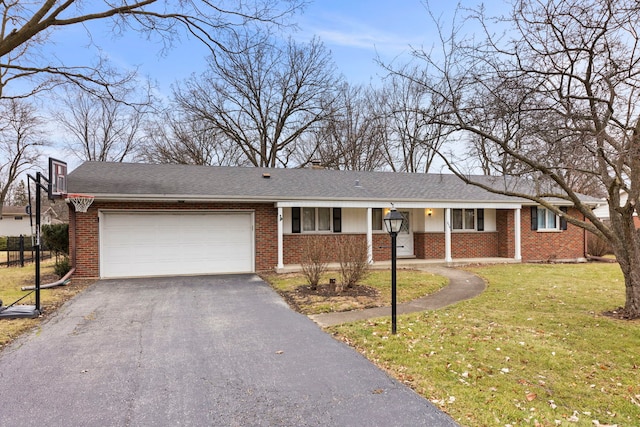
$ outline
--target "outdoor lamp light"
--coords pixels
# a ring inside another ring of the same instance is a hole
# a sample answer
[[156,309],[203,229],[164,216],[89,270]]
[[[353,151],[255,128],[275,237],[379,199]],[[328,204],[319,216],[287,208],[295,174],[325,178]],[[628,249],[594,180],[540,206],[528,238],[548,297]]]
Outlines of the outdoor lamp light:
[[396,284],[396,264],[397,254],[396,250],[397,244],[397,234],[401,229],[405,220],[404,216],[393,207],[384,218],[384,222],[387,230],[391,237],[391,259],[392,263],[391,270],[391,281],[392,303],[392,334],[396,334],[396,315],[397,311]]
[[385,227],[390,234],[398,233],[402,227],[404,220],[404,216],[400,213],[393,207],[387,214],[384,218]]

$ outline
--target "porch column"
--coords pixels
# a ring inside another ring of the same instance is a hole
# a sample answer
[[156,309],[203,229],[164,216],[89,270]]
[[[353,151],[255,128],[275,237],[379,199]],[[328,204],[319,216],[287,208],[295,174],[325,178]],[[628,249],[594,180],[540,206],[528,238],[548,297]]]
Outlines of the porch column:
[[366,236],[367,242],[367,253],[368,263],[372,265],[374,261],[373,258],[373,249],[372,226],[372,208],[367,208],[367,232]]
[[451,245],[451,209],[446,207],[445,212],[445,262],[453,262],[452,256]]
[[277,263],[277,269],[284,269],[283,258],[283,208],[278,207],[277,212],[277,254],[278,258]]
[[521,251],[521,208],[516,208],[514,212],[514,259],[517,260],[522,260]]

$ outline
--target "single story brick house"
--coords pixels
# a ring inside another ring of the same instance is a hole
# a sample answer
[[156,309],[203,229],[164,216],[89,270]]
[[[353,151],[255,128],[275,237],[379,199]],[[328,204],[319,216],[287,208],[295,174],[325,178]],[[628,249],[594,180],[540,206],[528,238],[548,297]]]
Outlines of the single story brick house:
[[[279,169],[93,162],[85,162],[68,175],[67,192],[92,195],[96,199],[85,214],[70,207],[70,250],[77,277],[134,277],[164,275],[239,273],[284,269],[288,266],[299,264],[304,240],[312,236],[327,238],[327,245],[339,244],[340,236],[357,235],[368,244],[370,262],[389,261],[389,237],[381,221],[392,205],[409,220],[398,238],[398,257],[452,262],[458,259],[497,257],[513,261],[576,260],[585,257],[585,232],[528,200],[495,194],[464,182],[451,174],[416,174],[385,172],[342,171],[319,169]],[[504,178],[478,177],[488,183],[504,185]],[[558,205],[571,214],[573,209],[569,202],[558,200]]]

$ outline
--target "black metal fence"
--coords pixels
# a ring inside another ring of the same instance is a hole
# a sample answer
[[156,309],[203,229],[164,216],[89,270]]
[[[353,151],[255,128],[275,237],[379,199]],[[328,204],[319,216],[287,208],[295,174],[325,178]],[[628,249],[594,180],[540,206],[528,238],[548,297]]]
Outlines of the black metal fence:
[[[34,245],[35,243],[35,236],[22,236],[10,236],[0,238],[0,266],[13,267],[23,267],[25,263],[34,262],[36,254]],[[41,251],[41,259],[46,259],[51,258],[51,252],[42,246]]]

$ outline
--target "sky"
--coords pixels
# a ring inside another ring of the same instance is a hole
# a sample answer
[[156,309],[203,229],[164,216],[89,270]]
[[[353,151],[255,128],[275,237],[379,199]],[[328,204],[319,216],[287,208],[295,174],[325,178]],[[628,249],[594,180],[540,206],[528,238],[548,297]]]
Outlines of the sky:
[[[376,60],[399,65],[409,61],[411,49],[424,46],[427,50],[437,42],[437,33],[424,0],[311,0],[304,12],[293,17],[298,29],[290,34],[296,41],[307,41],[317,36],[331,52],[338,71],[349,83],[378,85],[386,73]],[[55,32],[52,37],[53,44],[47,46],[48,54],[57,56],[66,65],[86,65],[95,60],[96,50],[88,41],[92,40],[116,67],[127,70],[137,69],[140,74],[149,78],[157,84],[156,96],[161,99],[170,100],[173,86],[194,74],[198,75],[206,70],[206,58],[210,53],[198,40],[184,39],[165,54],[161,54],[162,47],[160,43],[147,40],[133,31],[120,36],[114,36],[110,26],[98,21],[85,26],[74,25]],[[447,0],[429,0],[431,12],[449,23],[458,3]],[[476,6],[480,0],[460,0],[466,6]],[[76,159],[68,159],[71,167],[80,161]]]
[[[423,0],[313,0],[302,14],[296,15],[293,19],[300,29],[291,35],[296,40],[307,41],[316,35],[331,52],[339,72],[351,83],[377,83],[386,72],[375,62],[378,57],[386,62],[403,63],[408,60],[411,47],[432,46],[436,32]],[[115,39],[107,26],[91,25],[90,29],[92,38],[114,64],[125,69],[138,68],[139,72],[157,81],[160,92],[169,97],[172,85],[187,78],[193,73],[198,74],[205,70],[207,50],[195,40],[184,40],[165,55],[159,53],[162,48],[160,44],[148,41],[132,32]],[[75,62],[91,60],[91,50],[87,48],[87,30],[81,26],[73,26],[55,34],[56,44],[50,48],[52,52],[69,62]],[[444,0],[431,0],[430,5],[435,14],[449,16],[453,13],[456,3]],[[475,4],[474,0],[465,0],[469,4]]]

